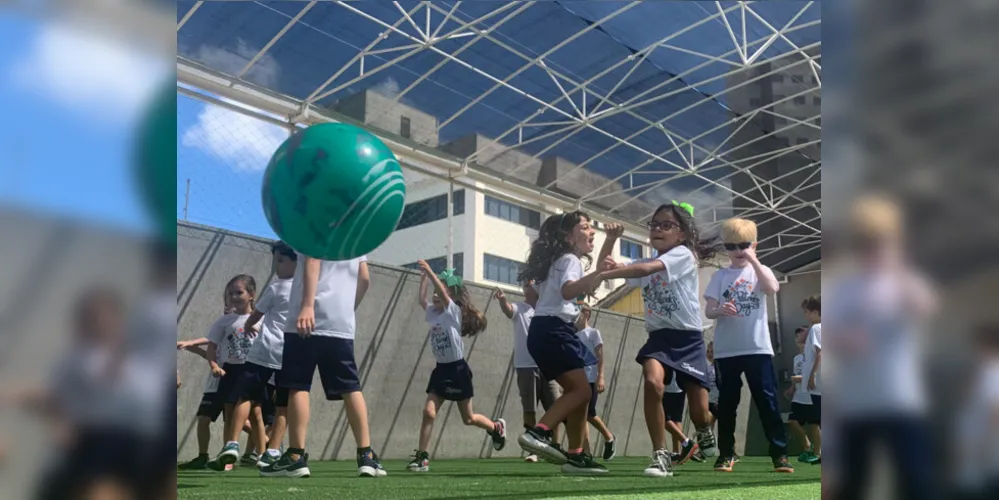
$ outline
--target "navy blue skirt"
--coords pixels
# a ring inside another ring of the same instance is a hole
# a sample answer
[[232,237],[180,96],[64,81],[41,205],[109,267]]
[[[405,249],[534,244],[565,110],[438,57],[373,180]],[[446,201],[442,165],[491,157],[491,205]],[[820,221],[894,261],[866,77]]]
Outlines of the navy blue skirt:
[[[669,329],[663,329],[649,332],[649,337],[645,345],[639,351],[635,361],[642,365],[646,359],[654,359],[663,365],[667,372],[672,371],[680,377],[678,381],[682,386],[684,378],[692,380],[706,388],[710,388],[708,377],[708,363],[706,357],[706,348],[702,331],[696,331]],[[669,375],[664,382],[668,384],[672,380]]]
[[474,394],[472,379],[473,375],[471,369],[464,359],[448,363],[438,363],[431,375],[426,392],[435,394],[447,400],[454,401],[460,401],[473,398]]
[[593,353],[585,347],[576,334],[575,325],[553,316],[535,316],[531,322],[527,342],[528,350],[546,380],[555,380],[564,373],[589,366],[596,365],[598,361]]

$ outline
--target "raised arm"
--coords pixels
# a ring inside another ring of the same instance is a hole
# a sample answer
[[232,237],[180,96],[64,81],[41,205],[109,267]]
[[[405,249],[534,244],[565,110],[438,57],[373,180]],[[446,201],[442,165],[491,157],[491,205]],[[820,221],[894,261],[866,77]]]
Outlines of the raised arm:
[[623,235],[624,229],[622,224],[608,223],[605,229],[607,236],[601,248],[597,261],[602,262],[608,257],[612,256],[615,244],[619,238]]
[[429,290],[429,284],[426,273],[421,272],[421,276],[419,290],[419,294],[418,298],[421,309],[426,309],[428,304],[429,296],[428,294]]
[[441,297],[442,301],[446,304],[452,301],[448,293],[447,288],[440,280],[426,261],[421,259],[417,263],[424,272],[424,276],[432,282],[438,295]]
[[359,263],[357,287],[356,291],[354,309],[356,311],[368,291],[370,284],[370,276],[367,262],[363,261]]
[[256,336],[259,332],[257,325],[264,315],[264,313],[256,309],[250,314],[244,324],[244,331],[246,332],[252,337]]
[[200,346],[206,345],[210,343],[210,341],[206,336],[201,338],[193,339],[185,341],[177,341],[177,350],[191,350]]
[[501,289],[497,288],[495,292],[495,296],[498,301],[502,311],[506,317],[512,319],[514,314],[514,309],[507,299],[504,293]]
[[771,296],[775,295],[779,290],[779,283],[773,272],[767,267],[761,264],[757,256],[754,248],[750,248],[745,251],[747,259],[754,270],[756,274],[760,288],[766,295]]
[[659,258],[651,261],[635,263],[629,265],[621,266],[611,270],[604,271],[601,278],[605,280],[612,279],[625,279],[640,278],[651,275],[666,269],[665,265]]

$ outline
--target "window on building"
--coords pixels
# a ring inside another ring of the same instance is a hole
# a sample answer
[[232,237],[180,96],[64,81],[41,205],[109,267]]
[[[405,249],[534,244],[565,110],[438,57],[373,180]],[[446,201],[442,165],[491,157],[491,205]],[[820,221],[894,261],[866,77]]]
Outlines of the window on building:
[[[437,258],[425,259],[435,273],[439,274],[445,270],[447,266],[447,256],[442,256]],[[452,255],[452,264],[455,270],[455,274],[459,276],[463,276],[463,253],[459,252]],[[406,264],[400,267],[416,270],[420,269],[417,262],[414,262]]]
[[404,138],[411,138],[411,122],[410,118],[403,116],[400,121],[401,121],[400,126],[400,135]]
[[541,216],[539,212],[488,196],[485,196],[485,213],[489,215],[535,229],[539,229],[541,224]]
[[[397,229],[403,229],[443,219],[447,217],[447,195],[445,194],[411,203],[406,206],[398,224]],[[460,215],[464,213],[465,201],[465,194],[464,190],[456,190],[453,195],[452,203],[454,215]]]
[[813,99],[813,105],[817,106],[821,106],[821,104],[822,100],[820,96],[814,96]]
[[760,98],[753,97],[749,99],[749,103],[752,108],[756,108],[761,107],[762,103]]
[[794,99],[794,103],[797,105],[802,105],[806,104],[806,100],[805,96],[796,96]]
[[644,257],[643,252],[643,248],[640,244],[624,239],[620,239],[620,252],[623,257],[634,259],[639,259]]
[[508,259],[488,254],[483,254],[484,274],[484,278],[491,281],[514,285],[518,285],[517,276],[523,263]]

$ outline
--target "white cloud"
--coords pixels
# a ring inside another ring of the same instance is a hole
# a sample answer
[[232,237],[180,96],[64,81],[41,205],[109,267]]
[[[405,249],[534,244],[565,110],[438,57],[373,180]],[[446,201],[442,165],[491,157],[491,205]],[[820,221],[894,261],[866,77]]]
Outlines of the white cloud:
[[[206,104],[198,116],[197,123],[183,133],[181,140],[183,146],[199,149],[221,160],[237,171],[259,171],[265,169],[270,158],[276,150],[290,135],[286,129],[216,105]],[[225,102],[249,109],[245,106],[223,98]]]
[[[238,74],[245,66],[259,51],[250,47],[243,39],[238,39],[234,51],[217,47],[205,46],[199,46],[194,59],[215,70],[234,76]],[[243,77],[244,80],[272,89],[277,86],[280,67],[275,59],[269,54],[264,54]]]
[[28,42],[28,46],[9,73],[15,85],[83,113],[95,121],[116,123],[136,121],[169,74],[169,63],[150,53],[144,52],[115,39],[63,24],[46,23],[37,36]]

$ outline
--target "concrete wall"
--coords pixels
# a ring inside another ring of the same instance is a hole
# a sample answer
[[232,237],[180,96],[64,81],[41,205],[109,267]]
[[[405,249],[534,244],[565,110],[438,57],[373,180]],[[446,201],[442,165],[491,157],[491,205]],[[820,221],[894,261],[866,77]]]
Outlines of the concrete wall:
[[[355,352],[369,409],[373,445],[386,458],[408,457],[416,445],[426,385],[435,362],[427,348],[427,329],[417,302],[418,274],[372,263],[372,285],[356,316],[358,328]],[[238,273],[251,273],[262,287],[272,275],[267,241],[201,226],[182,225],[178,227],[178,334],[181,339],[200,337],[222,310],[222,289],[229,278]],[[604,337],[608,388],[596,407],[620,441],[619,453],[627,455],[648,455],[650,447],[641,406],[641,369],[633,357],[646,339],[643,320],[598,310],[593,319]],[[491,297],[491,289],[470,284],[473,300],[486,313],[490,326],[486,332],[466,341],[467,358],[475,374],[475,409],[488,416],[504,416],[513,436],[522,428],[521,410],[512,367],[512,326]],[[315,459],[353,459],[355,445],[346,424],[342,403],[326,402],[319,391],[314,392],[308,448]],[[188,353],[178,353],[177,364],[185,384],[178,394],[178,455],[184,457],[196,454],[195,414],[208,368],[204,360]],[[436,457],[484,457],[494,455],[484,432],[462,426],[456,409],[449,404],[442,408],[429,451]],[[521,451],[512,438],[506,449],[495,456],[520,457]],[[213,451],[220,445],[221,421],[213,427]]]

